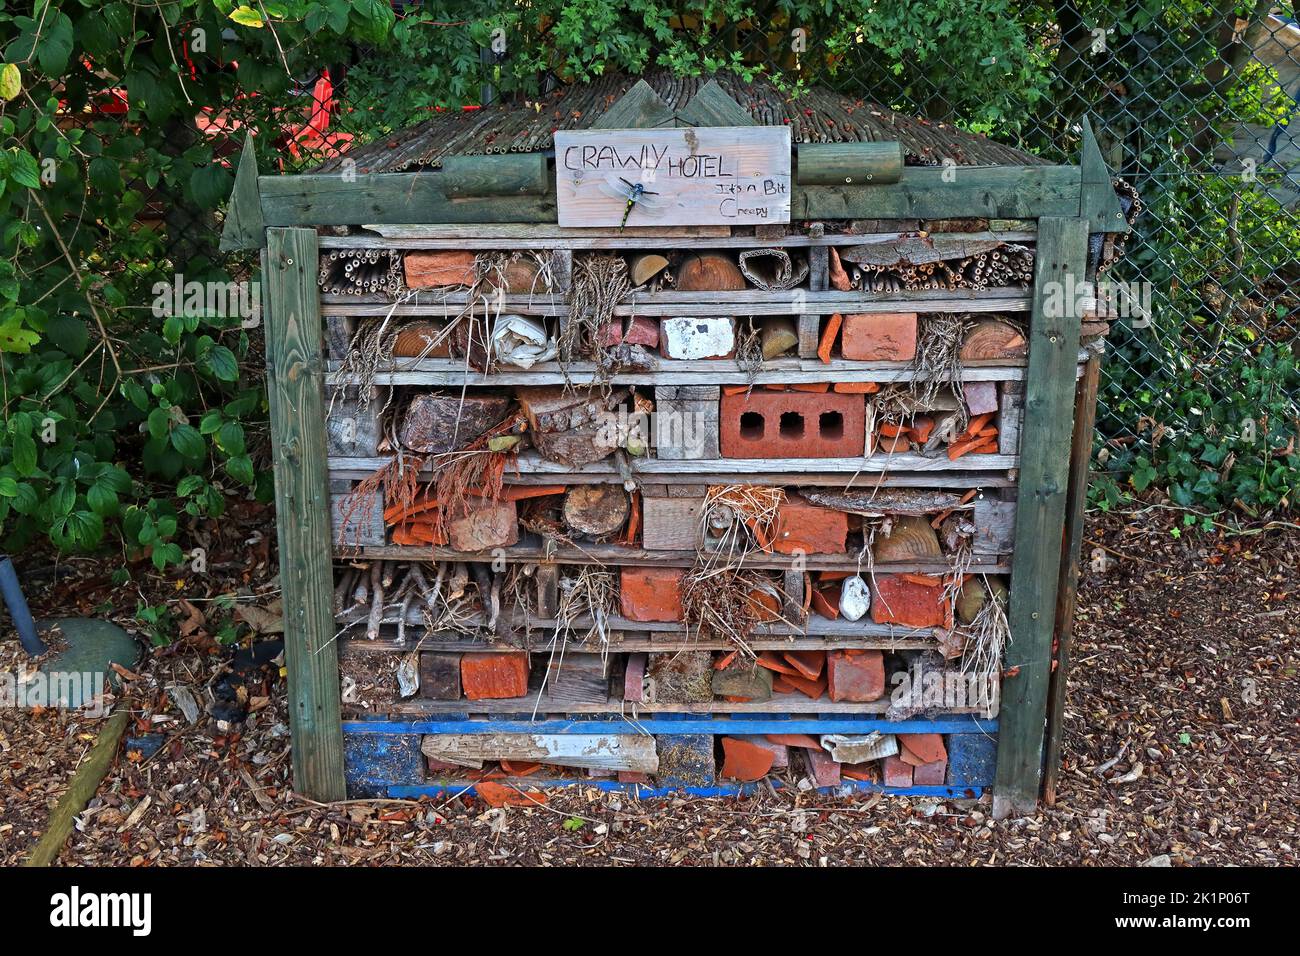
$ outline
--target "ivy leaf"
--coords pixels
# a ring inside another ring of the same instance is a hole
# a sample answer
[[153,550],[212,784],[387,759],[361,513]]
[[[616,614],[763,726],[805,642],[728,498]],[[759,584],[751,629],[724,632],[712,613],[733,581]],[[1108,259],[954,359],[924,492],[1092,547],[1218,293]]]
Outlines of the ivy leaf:
[[229,15],[230,19],[241,25],[259,29],[265,25],[261,13],[246,5],[241,5],[232,11]]

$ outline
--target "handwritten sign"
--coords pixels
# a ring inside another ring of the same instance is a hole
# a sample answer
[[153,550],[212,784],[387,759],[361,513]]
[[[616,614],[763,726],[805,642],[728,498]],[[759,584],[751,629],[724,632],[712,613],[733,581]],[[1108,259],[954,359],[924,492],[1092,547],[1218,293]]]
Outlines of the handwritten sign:
[[711,225],[746,225],[790,222],[791,201],[791,153],[789,128],[782,126],[756,126],[563,131],[554,133],[559,226],[568,227]]

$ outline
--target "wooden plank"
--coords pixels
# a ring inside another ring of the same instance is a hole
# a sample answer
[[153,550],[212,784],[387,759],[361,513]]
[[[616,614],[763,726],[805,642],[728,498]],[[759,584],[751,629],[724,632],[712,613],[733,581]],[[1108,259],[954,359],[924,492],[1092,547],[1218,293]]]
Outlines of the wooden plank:
[[1041,781],[1047,692],[1050,677],[1052,636],[1055,617],[1073,421],[1073,377],[1081,320],[1071,297],[1060,292],[1081,281],[1086,271],[1088,227],[1083,219],[1040,218],[1038,255],[1035,270],[1035,305],[1029,333],[1030,346],[1009,612],[1012,640],[1006,649],[1001,696],[1002,716],[993,814],[999,818],[1035,810]]
[[699,127],[703,126],[712,127],[717,126],[742,127],[758,125],[748,111],[739,105],[712,77],[677,114],[677,122]]
[[264,257],[267,384],[271,415],[281,581],[285,612],[285,657],[293,747],[294,790],[312,799],[325,802],[345,798],[337,655],[334,643],[332,551],[321,368],[321,326],[316,289],[317,245],[313,230],[271,228]]
[[[562,564],[580,564],[603,563],[616,566],[693,566],[699,556],[695,550],[651,550],[620,545],[584,543],[580,546],[565,546],[525,533],[517,544],[488,551],[460,552],[446,546],[410,545],[369,546],[358,549],[346,549],[349,555],[407,561],[457,560],[485,563],[500,559],[509,563],[528,563],[551,561]],[[938,574],[951,572],[951,565],[946,561],[937,559],[928,561],[878,562],[875,567],[880,572]],[[858,571],[859,565],[857,553],[811,554],[804,558],[807,569]],[[790,565],[790,556],[773,552],[748,555],[745,562],[748,567],[782,569]],[[987,573],[1005,573],[1009,567],[987,556],[977,555],[971,569]]]
[[[630,226],[621,232],[616,228],[567,228],[545,223],[439,223],[423,224],[401,223],[366,223],[361,227],[379,235],[321,236],[321,248],[480,249],[556,248],[583,249],[617,247],[621,249],[650,249],[695,248],[703,237],[715,248],[753,248],[769,246],[822,248],[831,245],[849,247],[903,239],[913,235],[916,230],[873,233],[829,233],[819,236],[788,233],[777,241],[757,235],[732,236],[730,226]],[[945,233],[945,237],[974,239],[991,233],[1004,242],[1030,243],[1036,239],[1036,231],[997,229],[992,228],[984,233]]]
[[1021,427],[1024,411],[1024,384],[1022,380],[1015,380],[1009,376],[999,384],[998,442],[1000,454],[1019,454]]
[[879,186],[795,186],[792,213],[794,219],[914,218],[927,219],[968,218],[1032,218],[1038,216],[1077,216],[1079,208],[1080,171],[1078,166],[1011,166],[977,167],[958,166],[954,175],[939,167],[906,167],[899,183]]
[[[804,313],[971,312],[1029,312],[1032,296],[1018,287],[981,290],[913,290],[880,295],[867,292],[813,291],[798,289],[778,293],[752,289],[730,292],[635,292],[613,309],[616,316],[789,315]],[[399,304],[380,297],[327,294],[321,296],[323,314],[451,317],[467,304],[467,293],[417,293]],[[569,309],[565,296],[549,294],[528,295],[504,295],[493,300],[505,312],[534,315],[566,315]]]
[[976,532],[972,543],[974,554],[989,555],[1009,554],[1013,551],[1017,502],[1000,500],[990,495],[978,495],[973,503],[973,519],[976,526]]
[[694,549],[699,542],[699,523],[705,496],[692,498],[642,497],[642,544],[644,549],[650,551],[685,551]]
[[489,760],[532,761],[571,767],[656,773],[658,769],[658,759],[654,738],[635,734],[560,734],[495,733],[491,734],[437,734],[425,736],[420,747],[426,756],[448,762],[478,766]]
[[[567,227],[585,226],[608,227],[627,222],[642,225],[722,225],[788,222],[790,215],[790,128],[714,126],[697,128],[559,130],[555,132],[556,179],[559,225]],[[627,201],[606,191],[620,179],[645,185],[647,197],[628,212]]]
[[1056,666],[1052,669],[1048,700],[1048,710],[1044,768],[1044,797],[1049,806],[1055,803],[1057,782],[1060,774],[1063,713],[1067,697],[1078,581],[1080,576],[1081,548],[1092,454],[1101,358],[1093,357],[1076,392],[1075,425],[1072,439],[1065,522],[1064,551],[1061,561],[1055,630],[1056,642]]
[[[822,458],[677,460],[633,459],[633,475],[690,477],[693,483],[710,483],[694,477],[698,475],[725,475],[750,478],[759,475],[789,475],[788,482],[797,483],[804,473],[873,474],[900,472],[951,473],[968,470],[1000,470],[1018,467],[1020,459],[1016,456],[993,454],[969,454],[950,462],[947,457],[929,458],[913,453],[878,453],[869,457],[836,459]],[[509,469],[510,473],[555,476],[621,476],[616,460],[608,459],[574,468],[542,458],[533,451],[519,454]],[[334,477],[369,477],[391,459],[381,457],[369,458],[331,457],[328,464]],[[1067,388],[1073,378],[1062,379]]]
[[262,213],[258,188],[258,173],[252,132],[248,132],[245,138],[230,200],[227,206],[219,248],[222,252],[260,248],[264,241],[265,226]]
[[453,199],[447,193],[448,183],[438,172],[358,174],[353,182],[336,175],[258,176],[263,221],[269,226],[307,226],[354,225],[381,220],[393,223],[414,223],[438,221],[470,223],[487,222],[555,222],[556,208],[553,190],[543,195],[500,196]]
[[[745,642],[754,650],[783,650],[877,649],[889,651],[910,650],[941,650],[940,641],[930,638],[897,638],[838,636],[752,637]],[[654,634],[628,635],[612,631],[608,651],[621,653],[674,652],[682,650],[732,650],[736,646],[725,639],[699,638],[687,635]],[[410,653],[425,630],[415,625],[407,628],[408,640],[397,642],[391,628],[385,626],[379,638],[371,640],[355,636],[341,638],[338,643],[340,656],[379,654]],[[531,644],[522,637],[488,641],[470,637],[442,634],[429,635],[441,652],[506,652],[530,649],[545,652],[545,644],[538,642],[536,630]]]
[[897,183],[901,180],[904,167],[904,152],[901,143],[896,141],[866,141],[849,143],[801,144],[798,148],[797,181],[803,186],[824,185],[876,185]]
[[[890,706],[889,698],[871,702],[832,702],[828,698],[810,699],[800,694],[791,695],[777,694],[771,700],[743,703],[718,700],[698,703],[643,703],[637,706],[638,713],[742,714],[884,714]],[[522,698],[501,700],[459,701],[400,701],[390,706],[390,713],[404,715],[467,714],[553,714],[600,714],[621,715],[627,708],[622,698],[612,698],[602,703],[568,705],[552,701],[544,695],[533,694]],[[977,708],[945,708],[934,715],[984,715],[984,710]],[[687,724],[682,729],[688,732],[691,725]]]
[[341,547],[348,548],[368,546],[383,546],[388,542],[383,517],[383,504],[382,491],[372,493],[369,506],[359,505],[351,493],[332,494],[330,500],[330,512],[333,540]]
[[1088,220],[1091,232],[1114,233],[1127,232],[1128,226],[1112,182],[1112,175],[1107,167],[1088,118],[1084,117],[1082,124],[1082,145],[1080,165],[1081,175],[1081,199],[1080,216]]
[[673,122],[674,115],[672,110],[645,80],[640,79],[591,125],[593,129],[614,129],[638,127],[656,127]]
[[[389,367],[375,372],[371,380],[377,385],[474,386],[581,384],[600,382],[625,385],[683,386],[705,384],[790,384],[824,382],[909,382],[916,374],[909,362],[866,362],[837,359],[825,364],[816,359],[820,316],[799,316],[800,349],[810,348],[812,358],[780,358],[766,361],[762,369],[751,374],[727,360],[684,360],[658,359],[657,370],[640,372],[616,372],[605,379],[595,363],[582,361],[563,366],[555,362],[538,363],[528,370],[504,368],[490,373],[467,371],[463,360],[443,359],[397,360]],[[1017,382],[1025,378],[1024,364],[1013,364],[1019,360],[1006,360],[991,365],[989,359],[965,363],[959,376],[963,382]],[[327,373],[327,385],[346,385],[360,382],[358,374]],[[1007,421],[1018,429],[1019,404]]]

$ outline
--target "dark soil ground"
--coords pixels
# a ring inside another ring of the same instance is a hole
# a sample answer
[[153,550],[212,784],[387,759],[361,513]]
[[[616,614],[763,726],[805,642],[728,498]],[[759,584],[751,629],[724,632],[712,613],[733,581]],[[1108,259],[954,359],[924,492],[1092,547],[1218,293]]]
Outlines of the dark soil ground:
[[[638,800],[585,788],[554,792],[544,807],[492,809],[469,797],[432,801],[361,801],[322,806],[300,799],[289,790],[289,745],[283,682],[273,668],[246,688],[248,720],[224,725],[208,714],[231,651],[217,637],[275,630],[277,588],[265,514],[254,505],[203,531],[209,564],[204,573],[162,575],[136,564],[128,587],[111,584],[112,563],[80,560],[57,566],[30,555],[24,573],[30,602],[39,613],[107,615],[138,631],[137,603],[167,608],[161,632],[183,635],[127,674],[118,705],[131,707],[129,734],[161,733],[164,745],[153,755],[125,747],[59,860],[70,865],[638,864],[1062,864],[1103,865],[1298,864],[1300,615],[1300,527],[1280,524],[1245,531],[1182,532],[1182,514],[1156,506],[1121,516],[1094,516],[1088,528],[1070,697],[1065,718],[1064,761],[1056,804],[1031,817],[994,822],[986,802],[883,797],[829,798],[784,789],[750,798]],[[19,862],[30,852],[73,771],[93,744],[99,722],[54,711],[0,710],[0,862]],[[10,630],[0,634],[0,672],[30,668]],[[192,724],[179,703],[189,692],[201,712]]]

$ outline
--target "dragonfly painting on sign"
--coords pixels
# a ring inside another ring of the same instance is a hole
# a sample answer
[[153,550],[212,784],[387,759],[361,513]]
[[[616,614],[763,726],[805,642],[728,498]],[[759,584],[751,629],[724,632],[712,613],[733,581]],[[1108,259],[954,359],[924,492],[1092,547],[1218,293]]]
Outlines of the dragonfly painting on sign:
[[558,225],[565,227],[716,225],[746,225],[789,222],[791,205],[791,163],[790,132],[786,126],[759,127],[704,127],[563,131],[555,132]]

